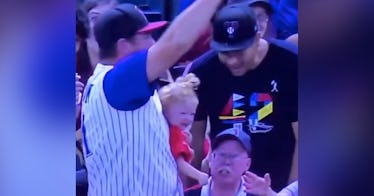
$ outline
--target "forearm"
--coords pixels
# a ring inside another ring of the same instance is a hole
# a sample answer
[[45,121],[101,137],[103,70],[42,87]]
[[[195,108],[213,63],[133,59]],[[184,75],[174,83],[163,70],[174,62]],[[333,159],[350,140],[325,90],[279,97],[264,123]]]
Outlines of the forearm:
[[298,142],[295,143],[295,148],[293,156],[292,164],[289,178],[288,183],[290,183],[298,179]]
[[298,122],[294,122],[293,121],[292,126],[294,132],[295,140],[295,146],[293,156],[292,164],[290,173],[288,183],[290,183],[298,179]]
[[[201,143],[199,141],[197,146],[196,144],[194,148],[193,147],[194,153],[194,155],[192,160],[191,163],[195,168],[200,169],[201,169],[202,160],[204,159],[203,146],[203,144],[199,144]],[[192,141],[192,145],[194,145],[193,143]]]
[[195,123],[194,121],[192,128],[191,127],[192,140],[192,144],[191,146],[194,151],[194,157],[192,161],[192,165],[196,168],[199,169],[201,168],[201,164],[204,157],[204,153],[203,150],[205,135],[206,125],[207,121],[196,121]]
[[[171,25],[165,32],[157,42],[175,46],[175,49],[180,50],[183,55],[189,48],[196,42],[200,35],[204,33],[208,26],[213,15],[223,0],[196,0],[192,5],[188,7],[185,11],[178,15]],[[180,49],[179,46],[184,46]]]
[[149,81],[152,81],[158,77],[167,69],[176,63],[193,45],[210,24],[210,20],[220,4],[222,0],[196,0],[193,4],[180,14],[176,18],[171,24],[169,28],[165,31],[158,41],[149,50],[151,55],[148,62],[151,66],[147,66],[147,73]]
[[278,194],[269,187],[268,190],[264,196],[278,196]]
[[182,156],[179,156],[176,161],[177,161],[178,169],[182,174],[187,176],[196,180],[198,180],[198,179],[202,172],[198,170],[191,165],[187,162],[184,160]]
[[298,181],[294,181],[294,182],[290,184],[286,187],[281,190],[277,195],[278,196],[284,196],[297,195],[298,191]]

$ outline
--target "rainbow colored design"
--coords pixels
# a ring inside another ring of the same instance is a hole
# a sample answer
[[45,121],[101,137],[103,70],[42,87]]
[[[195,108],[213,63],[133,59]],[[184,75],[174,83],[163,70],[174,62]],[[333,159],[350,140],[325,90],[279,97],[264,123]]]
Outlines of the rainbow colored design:
[[238,109],[245,104],[240,100],[243,100],[245,97],[241,95],[237,94],[233,94],[229,99],[223,110],[221,114],[223,116],[219,116],[219,119],[225,124],[243,123],[246,122],[246,116],[242,114],[246,111]]
[[257,126],[259,121],[263,119],[267,116],[273,112],[273,103],[272,99],[270,95],[266,93],[253,93],[251,97],[250,98],[250,103],[249,103],[251,107],[255,107],[259,104],[257,103],[264,103],[264,107],[263,107],[257,111],[251,114],[248,119],[250,125],[253,126]]

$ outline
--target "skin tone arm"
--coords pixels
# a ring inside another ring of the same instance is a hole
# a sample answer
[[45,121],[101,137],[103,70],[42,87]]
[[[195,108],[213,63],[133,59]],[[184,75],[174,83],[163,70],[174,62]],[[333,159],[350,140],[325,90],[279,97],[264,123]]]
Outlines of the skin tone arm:
[[203,149],[204,146],[205,132],[207,125],[207,121],[205,120],[201,121],[195,121],[192,126],[191,131],[190,129],[192,136],[192,144],[191,146],[194,151],[194,157],[192,161],[192,165],[196,168],[201,169],[201,166],[204,154]]
[[[199,37],[210,24],[210,20],[217,9],[223,0],[196,0],[195,2],[179,15],[177,17],[170,26],[155,44],[148,50],[147,65],[147,77],[149,82],[153,82],[156,79],[170,67],[175,64],[180,57],[189,50]],[[191,29],[195,29],[192,32]]]
[[260,177],[253,173],[247,170],[243,176],[244,182],[245,192],[260,196],[290,196],[295,195],[291,192],[296,190],[297,193],[297,183],[296,181],[284,188],[278,193],[277,193],[271,189],[271,179],[269,173],[265,174],[264,178]]
[[298,179],[298,122],[294,122],[293,121],[292,126],[294,132],[295,138],[295,147],[293,157],[292,165],[290,174],[288,182],[289,184],[294,181]]
[[277,195],[278,196],[292,196],[297,195],[298,189],[298,181],[296,181],[290,184],[286,187],[281,190]]
[[294,34],[290,36],[285,40],[288,41],[296,45],[297,47],[298,45],[298,34]]
[[[190,145],[194,152],[192,163],[191,163],[193,167],[204,172],[208,173],[209,170],[203,170],[202,163],[204,153],[203,151],[205,135],[205,131],[207,126],[206,124],[207,120],[202,120],[204,121],[197,121],[193,122],[190,132],[192,136],[192,140],[191,145]],[[194,186],[196,182],[193,179],[195,178],[186,178],[184,181],[186,187]]]
[[187,162],[184,160],[182,156],[179,156],[176,161],[178,166],[178,169],[182,174],[194,179],[198,181],[200,185],[204,185],[208,183],[208,179],[209,177],[207,174],[200,171],[195,168]]

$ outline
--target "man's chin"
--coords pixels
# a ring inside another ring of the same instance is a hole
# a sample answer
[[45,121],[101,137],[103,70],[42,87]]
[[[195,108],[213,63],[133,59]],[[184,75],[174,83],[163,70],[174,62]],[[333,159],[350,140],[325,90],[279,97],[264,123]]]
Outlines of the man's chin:
[[[235,180],[236,181],[233,176],[230,175],[226,176],[221,176],[220,174],[219,179],[220,184],[230,185],[231,184],[235,184]],[[217,178],[216,181],[218,180]]]
[[244,75],[245,75],[246,72],[244,71],[231,71],[231,74],[235,77],[240,77]]

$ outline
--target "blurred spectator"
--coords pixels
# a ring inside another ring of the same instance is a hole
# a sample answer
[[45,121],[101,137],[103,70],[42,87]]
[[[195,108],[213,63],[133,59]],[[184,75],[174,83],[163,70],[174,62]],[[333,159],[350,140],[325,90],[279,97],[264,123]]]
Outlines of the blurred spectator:
[[[242,131],[235,129],[227,129],[218,134],[212,141],[212,152],[208,159],[209,163],[211,176],[208,181],[208,184],[203,186],[195,186],[190,188],[185,191],[185,196],[226,195],[233,195],[242,196],[247,195],[244,184],[246,183],[242,177],[247,175],[246,171],[250,168],[251,160],[250,156],[251,150],[250,139],[249,135]],[[248,195],[252,195],[250,192]]]
[[[79,77],[79,81],[83,83],[85,85],[87,82],[88,78],[92,75],[93,71],[88,53],[87,45],[87,41],[89,34],[88,24],[88,20],[87,16],[83,10],[79,8],[76,11],[76,72]],[[80,129],[80,109],[81,105],[79,102],[77,106],[76,123],[76,130]]]
[[79,7],[76,11],[76,131],[76,193],[77,196],[83,196],[87,195],[88,186],[87,179],[87,174],[84,162],[83,154],[83,150],[81,144],[82,134],[80,128],[80,115],[81,105],[80,101],[84,85],[87,81],[88,77],[92,74],[92,70],[90,62],[88,55],[87,50],[86,40],[88,36],[88,27],[87,18],[85,14]]
[[89,31],[87,41],[87,45],[88,53],[91,64],[92,69],[94,69],[99,59],[99,49],[93,32],[93,28],[99,16],[106,11],[118,4],[118,0],[86,0],[82,5],[82,9],[84,10],[87,15],[88,19],[88,26]]
[[290,36],[296,33],[298,33],[298,1],[296,0],[271,0],[271,3],[275,11],[275,14],[273,18],[273,22],[275,27],[277,31],[277,36],[275,36],[279,39],[285,39]]
[[88,20],[87,16],[82,9],[77,9],[76,14],[76,72],[80,77],[81,75],[81,81],[85,84],[90,76],[91,76],[93,71],[88,53],[87,45],[87,41],[89,34],[88,24]]
[[285,40],[277,39],[275,32],[274,26],[272,22],[272,18],[274,15],[274,9],[273,9],[269,0],[230,0],[227,2],[231,4],[236,3],[242,3],[246,4],[251,7],[256,17],[258,27],[258,31],[261,35],[261,37],[269,42],[281,47],[289,50],[296,54],[298,53],[297,45],[293,44],[289,44],[291,43]]
[[255,14],[258,26],[258,31],[261,35],[261,37],[267,40],[270,38],[274,38],[275,36],[271,32],[271,27],[272,23],[271,19],[274,12],[274,11],[269,1],[270,0],[229,0],[228,3],[229,4],[242,3],[246,4],[252,8]]

